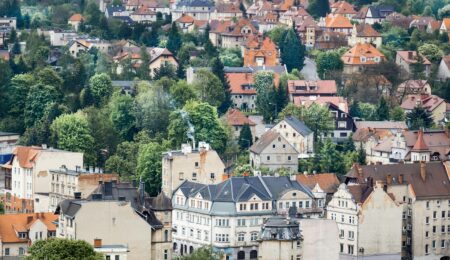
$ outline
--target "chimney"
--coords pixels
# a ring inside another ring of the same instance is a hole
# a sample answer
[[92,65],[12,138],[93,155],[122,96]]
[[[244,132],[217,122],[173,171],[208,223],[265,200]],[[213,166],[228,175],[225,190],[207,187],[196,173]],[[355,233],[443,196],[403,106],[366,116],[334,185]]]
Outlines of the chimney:
[[102,239],[95,238],[94,241],[94,248],[101,248],[102,246]]
[[386,183],[387,185],[391,185],[392,183],[392,177],[389,173],[387,176]]
[[420,174],[423,181],[426,181],[426,165],[424,161],[421,161],[420,164]]
[[399,184],[403,184],[403,176],[404,178],[403,174],[400,174],[398,177],[398,182]]
[[33,216],[27,216],[27,224],[31,223],[33,219]]
[[42,149],[46,150],[47,148],[47,144],[42,144],[41,147],[42,145]]

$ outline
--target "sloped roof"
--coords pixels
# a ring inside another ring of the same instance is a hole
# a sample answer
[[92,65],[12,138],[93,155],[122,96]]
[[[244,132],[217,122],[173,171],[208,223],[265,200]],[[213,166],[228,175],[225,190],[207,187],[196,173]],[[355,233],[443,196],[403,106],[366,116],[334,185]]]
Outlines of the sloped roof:
[[429,149],[424,140],[423,136],[423,132],[424,131],[420,130],[419,131],[416,143],[415,144],[412,149],[412,151],[428,151]]
[[[341,57],[341,60],[345,63],[343,64],[354,65],[366,65],[379,64],[372,59],[376,58],[380,58],[381,60],[385,59],[385,56],[377,49],[372,45],[368,43],[363,44],[359,43],[358,43],[348,51]],[[361,61],[361,57],[367,58],[366,59],[365,63]]]
[[297,96],[295,97],[294,98],[293,103],[298,106],[302,106],[307,107],[311,106],[313,104],[323,105],[332,104],[343,112],[348,113],[348,104],[347,100],[343,97],[339,96],[319,96],[315,97],[311,96]]
[[195,19],[189,15],[185,14],[184,13],[181,17],[176,20],[176,22],[181,23],[194,23]]
[[[318,80],[314,81],[302,80],[288,80],[288,93],[291,94],[312,94],[316,95],[325,94],[336,94],[337,92],[337,88],[336,81],[332,80]],[[307,88],[304,90],[298,89],[299,86],[304,86]]]
[[296,175],[296,178],[298,182],[302,184],[307,186],[308,188],[312,190],[318,184],[323,191],[327,193],[332,193],[336,192],[338,187],[340,183],[335,173],[322,173],[320,174],[300,174]]
[[386,18],[386,16],[395,11],[393,6],[377,6],[373,5],[368,7],[371,13],[371,18]]
[[30,213],[28,214],[8,214],[0,215],[0,237],[2,243],[28,243],[28,238],[24,239],[19,238],[16,232],[27,232],[34,223],[39,220],[46,226],[48,231],[56,231],[56,225],[53,223],[58,220],[58,216],[52,213]]
[[338,1],[334,3],[331,6],[332,9],[337,9],[333,12],[336,14],[355,14],[357,13],[355,9],[354,10],[354,6],[349,3],[345,1]]
[[211,8],[214,7],[214,2],[213,2],[209,0],[181,0],[177,3],[177,7],[183,7],[181,6],[190,7],[207,7]]
[[14,149],[13,153],[14,157],[16,157],[19,163],[20,167],[25,168],[31,168],[33,167],[33,163],[39,153],[43,150],[41,147],[29,146],[18,146]]
[[253,87],[247,88],[243,88],[243,86],[252,86],[254,83],[253,73],[226,73],[226,74],[230,87],[231,94],[256,94],[256,89]]
[[229,125],[234,126],[241,126],[247,124],[251,126],[257,125],[245,115],[240,110],[233,108],[234,109],[229,109],[225,115],[226,116],[224,116]]
[[362,128],[381,129],[397,129],[401,130],[409,128],[408,127],[404,121],[356,121],[355,124],[356,128]]
[[306,126],[304,122],[300,121],[300,120],[293,116],[286,116],[284,119],[284,121],[297,131],[297,132],[303,136],[306,136],[312,133],[312,130],[311,130]]
[[447,30],[449,31],[450,29],[450,18],[444,18],[442,22]]
[[325,18],[325,27],[330,28],[353,28],[353,26],[348,18],[345,17],[341,15],[330,15]]
[[445,102],[443,99],[435,95],[431,95],[424,94],[420,95],[407,95],[405,99],[402,103],[400,107],[407,110],[411,110],[415,108],[418,104],[418,103],[424,108],[431,112],[438,107],[441,103]]
[[78,13],[76,13],[72,15],[69,19],[69,21],[74,22],[80,22],[84,20],[82,19],[84,19],[82,15]]
[[[407,64],[416,63],[418,60],[417,52],[415,51],[397,51],[397,55],[402,58]],[[431,63],[425,56],[421,55],[423,62],[424,65],[431,65]]]
[[381,37],[381,36],[370,24],[366,24],[364,23],[356,26],[357,34],[358,37]]
[[260,137],[261,138],[250,147],[250,151],[254,153],[259,154],[269,145],[276,139],[279,137],[284,138],[280,134],[275,131],[271,130],[269,130]]
[[365,184],[359,184],[357,185],[351,185],[347,186],[348,189],[356,203],[364,203],[365,200],[369,197],[373,190],[373,188]]

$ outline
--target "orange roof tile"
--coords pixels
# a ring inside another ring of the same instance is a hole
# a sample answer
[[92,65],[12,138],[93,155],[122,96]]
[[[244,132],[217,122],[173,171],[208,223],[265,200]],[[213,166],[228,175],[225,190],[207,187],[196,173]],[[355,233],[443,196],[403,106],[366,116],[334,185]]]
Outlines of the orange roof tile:
[[14,155],[17,159],[21,168],[32,168],[34,164],[32,164],[42,149],[41,147],[27,146],[19,146],[14,149],[13,153]]
[[[251,86],[254,84],[253,74],[251,73],[227,73],[226,75],[230,85],[230,89],[232,94],[256,94],[256,91],[254,87],[250,87]],[[248,88],[242,86],[250,86]]]
[[353,26],[348,18],[345,17],[341,15],[328,15],[325,19],[325,26],[328,28],[353,28]]
[[296,178],[298,182],[312,189],[318,184],[322,190],[323,190],[327,193],[332,193],[336,192],[337,189],[340,184],[340,183],[337,177],[334,173],[323,173],[321,174],[300,174],[296,175]]
[[20,239],[17,235],[16,231],[21,232],[27,232],[31,226],[31,225],[35,223],[38,219],[44,223],[49,231],[56,231],[56,227],[53,222],[57,220],[58,216],[51,213],[32,213],[28,214],[10,214],[0,215],[0,236],[2,243],[28,243],[28,239]]
[[[415,51],[397,51],[397,55],[399,55],[405,62],[410,64],[412,63],[416,63],[417,61],[417,52]],[[426,65],[431,65],[431,63],[425,56],[421,55],[423,60],[423,64]]]
[[69,21],[74,22],[80,22],[84,20],[83,16],[81,14],[77,13],[75,14],[73,14],[69,19]]
[[412,151],[428,151],[429,149],[424,140],[423,135],[423,131],[421,130],[420,129],[418,135],[417,140],[413,148],[412,147]]
[[356,25],[357,35],[359,37],[381,37],[381,36],[370,24],[366,24],[364,23],[357,26]]
[[[358,43],[343,55],[341,59],[345,64],[352,65],[370,65],[377,64],[386,58],[378,49],[377,49],[372,45],[368,43],[362,44]],[[366,58],[365,59],[364,63],[362,58]]]
[[444,18],[442,23],[443,23],[445,27],[447,30],[448,31],[450,31],[450,18]]
[[234,126],[241,126],[247,124],[251,126],[257,125],[244,114],[239,110],[237,109],[230,109],[230,111],[229,109],[225,115],[225,118],[229,125]]
[[334,13],[339,14],[355,14],[357,13],[354,8],[351,4],[345,1],[338,1],[331,6],[332,9],[336,9]]
[[176,20],[176,22],[181,23],[194,23],[195,19],[192,17],[186,14],[183,14],[181,17]]

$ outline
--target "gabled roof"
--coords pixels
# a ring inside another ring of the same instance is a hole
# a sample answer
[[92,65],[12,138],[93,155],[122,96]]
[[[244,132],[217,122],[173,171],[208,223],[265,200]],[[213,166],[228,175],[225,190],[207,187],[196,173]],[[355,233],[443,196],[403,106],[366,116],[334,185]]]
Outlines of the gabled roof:
[[[288,93],[291,94],[309,94],[313,95],[330,94],[336,94],[337,92],[337,88],[336,81],[332,80],[317,80],[313,81],[303,80],[288,80]],[[298,87],[305,87],[305,89],[301,89]]]
[[357,25],[356,28],[357,33],[357,37],[381,37],[381,36],[370,24],[362,23],[364,24]]
[[254,153],[259,154],[268,146],[275,140],[279,137],[284,139],[278,132],[271,130],[269,130],[260,137],[257,142],[256,142],[250,147],[250,151]]
[[357,129],[362,128],[381,129],[400,129],[398,130],[408,129],[408,127],[404,121],[355,121],[355,125]]
[[445,27],[447,30],[448,31],[450,31],[450,18],[444,18],[442,22],[442,23]]
[[355,14],[357,13],[355,9],[354,10],[354,6],[349,3],[345,1],[337,1],[331,5],[331,8],[336,10],[332,13],[339,14]]
[[32,168],[33,164],[39,153],[43,150],[41,147],[29,146],[18,146],[14,149],[13,154],[15,158],[17,158],[20,167],[25,168]]
[[296,175],[296,178],[298,182],[302,184],[307,186],[308,188],[312,190],[318,184],[323,191],[327,193],[332,193],[336,192],[337,189],[340,184],[339,180],[336,175],[337,174],[331,173],[323,173],[319,174],[300,174]]
[[251,120],[244,114],[239,110],[234,108],[233,109],[229,109],[225,115],[226,116],[224,116],[229,125],[234,126],[241,126],[247,124],[251,126],[253,126],[256,124]]
[[83,16],[81,14],[77,13],[73,14],[69,19],[69,21],[74,22],[80,22],[84,20]]
[[341,15],[330,15],[325,18],[325,27],[330,28],[353,28],[353,26],[348,18],[345,17]]
[[347,186],[349,192],[352,196],[356,203],[364,203],[367,198],[369,197],[373,190],[373,188],[365,184],[359,184],[355,185],[351,185]]
[[446,65],[447,69],[450,70],[450,55],[446,55],[448,56],[444,56],[441,61],[442,62]]
[[[397,55],[408,64],[417,63],[418,59],[418,56],[416,51],[397,51]],[[421,55],[423,62],[424,65],[431,65],[431,63],[425,56]]]
[[181,14],[183,15],[174,22],[183,23],[194,23],[195,19],[189,15],[185,14]]
[[293,128],[300,134],[303,136],[307,136],[312,133],[312,130],[311,130],[301,121],[295,117],[293,116],[287,116],[282,120],[291,126]]
[[[374,58],[380,58],[380,61],[386,58],[385,57],[378,49],[377,49],[372,45],[368,43],[363,44],[359,43],[358,43],[348,51],[341,57],[341,60],[345,63],[343,64],[354,65],[367,65],[378,64],[379,62],[374,61]],[[362,62],[361,58],[363,57],[367,60],[364,62]]]
[[431,112],[435,110],[441,103],[445,102],[443,99],[435,95],[421,94],[423,95],[407,95],[405,99],[402,103],[400,107],[406,110],[411,110],[420,105],[428,111]]
[[343,112],[348,113],[348,103],[347,101],[344,97],[338,96],[297,96],[295,97],[294,98],[293,103],[298,106],[302,106],[307,107],[311,106],[312,104],[325,105],[329,105],[331,104]]
[[386,16],[395,11],[393,6],[369,6],[369,10],[372,16],[370,17],[373,18],[386,18]]
[[213,8],[215,3],[209,0],[181,0],[177,3],[177,7],[204,7]]
[[53,223],[58,220],[58,216],[52,213],[30,213],[28,214],[8,214],[0,215],[0,238],[2,243],[23,243],[28,244],[28,238],[22,239],[19,238],[17,232],[28,232],[30,228],[35,222],[39,220],[46,226],[48,231],[56,231],[56,225]]

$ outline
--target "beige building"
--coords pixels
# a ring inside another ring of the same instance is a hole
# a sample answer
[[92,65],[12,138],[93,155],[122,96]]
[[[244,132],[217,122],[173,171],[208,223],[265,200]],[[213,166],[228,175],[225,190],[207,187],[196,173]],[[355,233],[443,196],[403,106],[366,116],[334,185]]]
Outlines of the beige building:
[[431,72],[431,63],[425,56],[421,55],[419,56],[416,51],[397,51],[396,55],[396,59],[395,61],[397,65],[401,68],[401,76],[406,77],[404,78],[409,78],[412,76],[413,70],[412,66],[420,61],[423,65],[423,72],[426,77],[430,77],[429,76]]
[[221,182],[225,171],[225,166],[216,151],[211,149],[209,144],[203,142],[199,142],[199,147],[194,149],[188,144],[183,144],[181,151],[170,151],[163,153],[162,166],[162,191],[169,196],[171,196],[173,191],[185,180],[206,184],[213,184]]
[[272,130],[270,130],[261,136],[261,138],[254,144],[250,148],[250,163],[253,169],[259,170],[266,167],[268,170],[273,172],[281,169],[285,169],[292,173],[296,173],[298,170],[298,152],[286,139],[282,134]]
[[354,24],[351,36],[348,39],[348,45],[350,46],[354,46],[359,43],[360,44],[371,44],[375,45],[376,48],[380,48],[382,44],[382,37],[372,26],[368,24],[364,24],[358,25]]
[[[383,190],[383,184],[380,182],[374,185],[371,183],[367,185],[349,185],[341,184],[338,190],[333,196],[327,207],[327,218],[336,221],[339,229],[339,247],[341,255],[372,257],[379,257],[378,259],[401,259],[402,215],[403,208],[397,203],[393,199],[390,195]],[[381,226],[380,223],[386,223]]]
[[272,128],[273,131],[277,132],[281,135],[296,149],[299,154],[299,158],[305,158],[309,157],[313,154],[314,150],[313,144],[314,134],[304,123],[293,116],[287,116],[281,121]]
[[[441,162],[399,164],[360,166],[356,164],[346,176],[346,183],[366,185],[368,183],[381,181],[386,192],[402,209],[402,233],[401,237],[402,257],[413,259],[448,259],[450,252],[449,242],[450,238],[450,188],[448,175],[449,171],[448,166]],[[376,218],[377,223],[382,223],[386,225],[372,225],[372,230],[379,229],[383,231],[398,221],[392,218],[381,220],[389,215],[387,210]],[[373,216],[369,219],[373,219],[377,216]]]

